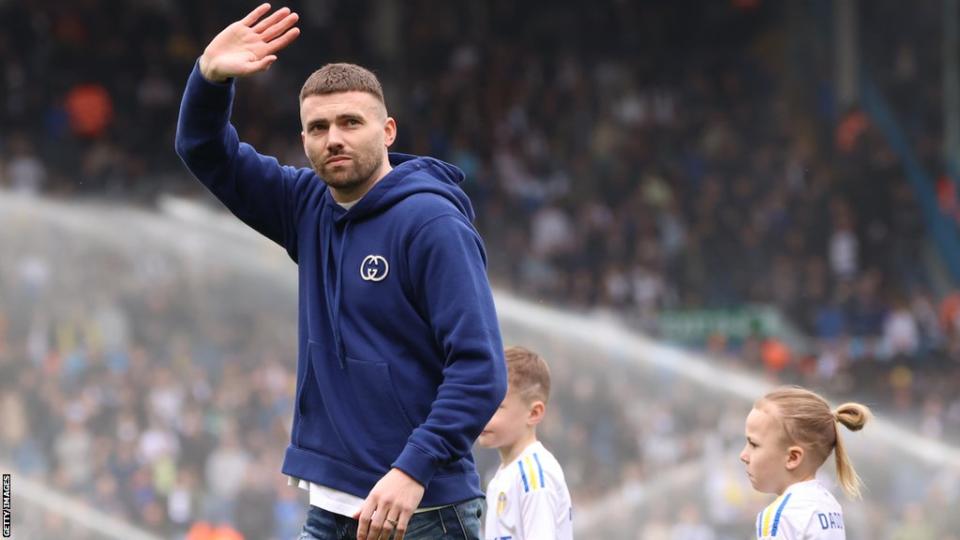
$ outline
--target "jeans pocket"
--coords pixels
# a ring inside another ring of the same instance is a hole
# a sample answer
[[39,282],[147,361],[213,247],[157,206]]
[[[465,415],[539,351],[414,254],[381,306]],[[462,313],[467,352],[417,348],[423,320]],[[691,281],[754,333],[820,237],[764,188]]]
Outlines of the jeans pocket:
[[300,535],[296,540],[336,540],[337,536],[337,525],[335,517],[333,514],[320,508],[311,506]]
[[445,528],[442,522],[439,511],[430,511],[426,512],[416,513],[409,520],[405,539],[416,540],[438,538],[443,538],[445,533]]
[[485,500],[481,498],[478,498],[458,504],[454,508],[465,540],[480,540],[480,534],[481,522]]

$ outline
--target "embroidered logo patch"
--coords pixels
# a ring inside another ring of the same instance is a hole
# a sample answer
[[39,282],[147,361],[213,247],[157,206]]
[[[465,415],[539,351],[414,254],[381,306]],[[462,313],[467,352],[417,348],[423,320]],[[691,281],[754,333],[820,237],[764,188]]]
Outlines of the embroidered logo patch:
[[368,255],[363,260],[360,266],[360,275],[363,280],[378,282],[386,278],[389,271],[389,265],[387,261],[383,256],[377,255]]

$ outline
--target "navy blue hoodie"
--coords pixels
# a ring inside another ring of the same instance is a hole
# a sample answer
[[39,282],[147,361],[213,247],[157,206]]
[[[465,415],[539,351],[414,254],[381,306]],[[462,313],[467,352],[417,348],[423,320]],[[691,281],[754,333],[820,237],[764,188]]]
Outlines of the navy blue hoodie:
[[445,505],[483,496],[470,448],[506,392],[506,371],[496,313],[486,273],[484,246],[474,227],[471,203],[458,185],[464,174],[453,165],[431,158],[389,154],[392,170],[348,211],[337,205],[323,181],[310,169],[284,166],[241,142],[229,119],[235,85],[206,82],[195,66],[183,95],[176,138],[176,151],[195,176],[241,220],[285,248],[299,268],[299,351],[296,399],[291,438],[282,469],[285,474],[364,497],[392,466],[401,469],[426,487],[421,506]]

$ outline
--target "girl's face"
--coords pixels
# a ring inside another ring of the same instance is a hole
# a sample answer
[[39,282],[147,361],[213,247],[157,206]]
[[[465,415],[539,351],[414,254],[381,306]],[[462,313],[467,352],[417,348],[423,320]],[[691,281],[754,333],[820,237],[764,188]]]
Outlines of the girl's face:
[[745,425],[746,444],[740,455],[740,459],[746,466],[746,471],[753,487],[759,492],[781,494],[791,482],[790,472],[787,467],[790,456],[783,427],[777,418],[765,410],[754,408],[748,415]]

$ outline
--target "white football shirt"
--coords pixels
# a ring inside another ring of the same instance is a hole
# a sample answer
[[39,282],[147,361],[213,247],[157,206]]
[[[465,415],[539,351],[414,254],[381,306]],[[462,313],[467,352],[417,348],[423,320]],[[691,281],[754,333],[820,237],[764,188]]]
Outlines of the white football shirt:
[[562,468],[553,455],[539,442],[534,442],[525,449],[516,460],[508,464],[502,464],[488,485],[486,493],[487,509],[484,536],[487,540],[572,540],[572,507]]
[[815,479],[794,484],[787,488],[781,496],[759,513],[755,526],[756,537],[760,540],[846,540],[842,510],[834,496]]

